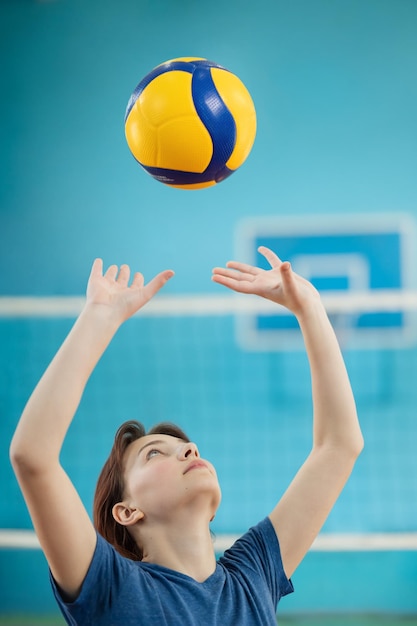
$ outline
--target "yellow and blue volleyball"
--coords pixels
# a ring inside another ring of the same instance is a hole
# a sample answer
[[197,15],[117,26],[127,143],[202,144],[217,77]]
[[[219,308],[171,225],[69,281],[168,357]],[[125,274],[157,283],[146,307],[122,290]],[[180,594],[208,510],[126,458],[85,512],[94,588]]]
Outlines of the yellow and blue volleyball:
[[256,136],[256,110],[249,91],[237,76],[218,64],[203,58],[183,57],[167,61],[156,67],[140,81],[129,100],[125,115],[125,129],[126,139],[131,152],[140,165],[157,180],[172,187],[187,189],[198,189],[212,186],[226,179],[242,165],[251,151]]

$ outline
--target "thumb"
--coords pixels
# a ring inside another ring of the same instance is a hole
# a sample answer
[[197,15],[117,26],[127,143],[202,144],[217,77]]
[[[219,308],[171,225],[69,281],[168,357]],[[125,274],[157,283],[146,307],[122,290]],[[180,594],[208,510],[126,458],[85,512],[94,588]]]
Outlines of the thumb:
[[148,283],[145,288],[149,299],[153,297],[166,283],[169,280],[174,276],[173,270],[164,270],[158,274],[152,279]]
[[294,276],[291,265],[289,261],[286,261],[281,264],[280,268],[281,278],[283,285],[288,288],[292,286],[293,282]]
[[280,268],[281,272],[283,272],[287,274],[292,272],[292,268],[290,262],[288,261],[283,261]]

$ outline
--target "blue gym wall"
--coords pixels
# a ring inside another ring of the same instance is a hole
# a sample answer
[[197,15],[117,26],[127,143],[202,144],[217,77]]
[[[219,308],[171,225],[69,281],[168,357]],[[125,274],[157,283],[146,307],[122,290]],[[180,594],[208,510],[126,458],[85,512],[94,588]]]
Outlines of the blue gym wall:
[[[412,0],[234,0],[203,3],[191,0],[59,0],[53,1],[3,0],[0,5],[0,239],[0,295],[83,295],[92,258],[102,256],[106,264],[127,262],[149,277],[168,266],[177,272],[165,294],[223,294],[210,280],[211,268],[234,257],[236,229],[243,218],[260,216],[373,215],[377,224],[380,213],[401,212],[417,219],[417,4]],[[268,513],[308,451],[310,440],[310,407],[308,371],[303,353],[245,353],[236,345],[232,318],[158,320],[136,318],[123,328],[94,373],[64,449],[63,460],[89,508],[95,479],[108,451],[115,428],[123,419],[140,418],[148,425],[163,418],[178,421],[200,445],[203,454],[215,462],[222,482],[224,499],[213,528],[216,533],[239,532]],[[141,78],[154,66],[176,56],[202,56],[216,61],[240,76],[253,96],[258,116],[257,139],[247,162],[231,178],[212,189],[190,192],[167,188],[145,174],[130,155],[124,138],[123,117],[129,95]],[[416,400],[417,351],[414,345],[406,349],[346,353],[367,445],[349,484],[325,526],[328,532],[415,532],[417,528]],[[282,612],[356,610],[417,613],[417,553],[310,553],[294,577],[297,593],[282,603]],[[30,528],[30,521],[9,465],[8,444],[25,401],[71,325],[72,320],[4,319],[0,320],[0,528]],[[0,615],[26,607],[42,612],[55,610],[41,553],[2,549],[0,553]]]

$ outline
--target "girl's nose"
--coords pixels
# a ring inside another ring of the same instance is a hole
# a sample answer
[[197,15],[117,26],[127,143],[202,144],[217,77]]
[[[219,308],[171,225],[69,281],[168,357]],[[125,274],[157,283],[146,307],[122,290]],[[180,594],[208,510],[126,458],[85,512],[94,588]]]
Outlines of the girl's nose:
[[198,458],[199,457],[199,453],[196,444],[192,442],[185,442],[184,444],[180,446],[179,451],[179,456],[182,460],[194,458]]

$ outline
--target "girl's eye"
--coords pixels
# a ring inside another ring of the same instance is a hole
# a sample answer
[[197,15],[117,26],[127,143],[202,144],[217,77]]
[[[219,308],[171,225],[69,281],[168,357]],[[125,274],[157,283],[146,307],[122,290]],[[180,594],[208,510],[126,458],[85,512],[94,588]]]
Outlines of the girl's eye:
[[147,460],[159,454],[161,454],[160,450],[156,449],[150,449],[147,454],[146,456]]

